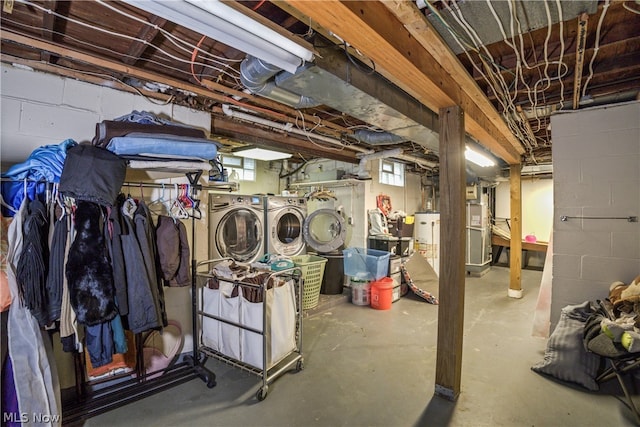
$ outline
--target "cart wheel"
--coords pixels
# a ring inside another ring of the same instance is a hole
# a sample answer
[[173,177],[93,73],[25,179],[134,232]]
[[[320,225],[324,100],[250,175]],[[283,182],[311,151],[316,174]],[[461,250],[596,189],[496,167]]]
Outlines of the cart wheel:
[[217,384],[215,377],[215,375],[208,379],[208,380],[206,384],[207,387],[211,389],[212,388],[216,386]]
[[304,368],[304,358],[303,360],[302,358],[298,360],[296,366],[296,371],[299,372],[303,370]]
[[258,391],[257,390],[256,397],[258,401],[262,401],[266,399],[268,393],[268,389],[265,385],[265,387],[261,387]]

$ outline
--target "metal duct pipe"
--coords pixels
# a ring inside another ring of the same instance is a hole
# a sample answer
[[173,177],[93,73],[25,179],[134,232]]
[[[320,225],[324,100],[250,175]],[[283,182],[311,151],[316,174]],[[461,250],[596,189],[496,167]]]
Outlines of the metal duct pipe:
[[422,158],[417,157],[410,155],[405,154],[401,154],[394,157],[400,160],[402,160],[406,162],[418,164],[418,165],[427,169],[434,169],[439,164],[432,162],[428,161]]
[[387,150],[369,154],[361,156],[360,159],[358,171],[358,176],[363,177],[369,177],[369,175],[365,169],[367,161],[385,158],[392,158],[404,161],[404,162],[413,163],[430,170],[435,168],[438,164],[415,156],[404,154],[402,148],[394,148],[396,149]]
[[299,95],[277,86],[275,76],[284,71],[279,68],[252,56],[247,56],[242,62],[240,68],[240,77],[242,84],[254,94],[260,95],[295,108],[307,108],[319,105],[321,104],[309,97]]
[[345,145],[339,140],[326,136],[309,133],[295,127],[290,123],[284,124],[265,119],[241,112],[232,110],[228,104],[222,104],[222,110],[225,115],[258,124],[260,124],[291,133],[319,140],[330,144],[362,153],[368,154],[372,151],[353,145]]
[[359,166],[358,171],[358,176],[363,177],[369,177],[369,175],[365,168],[368,161],[388,157],[397,156],[403,153],[401,148],[395,148],[395,149],[377,152],[364,155],[360,158]]
[[407,141],[406,139],[393,134],[388,132],[378,132],[366,129],[359,129],[355,131],[353,136],[359,141],[372,145],[383,145],[399,143]]

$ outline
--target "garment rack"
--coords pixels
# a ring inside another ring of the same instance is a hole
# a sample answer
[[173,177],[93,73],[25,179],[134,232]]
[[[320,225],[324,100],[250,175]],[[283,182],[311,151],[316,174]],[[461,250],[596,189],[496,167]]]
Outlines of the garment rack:
[[[144,374],[144,368],[139,366],[142,359],[142,341],[138,335],[136,339],[138,362],[136,366],[138,373],[135,378],[129,378],[94,392],[88,393],[82,389],[82,396],[73,404],[63,408],[63,425],[103,413],[127,403],[131,403],[151,395],[199,377],[210,389],[216,385],[216,375],[204,366],[205,358],[201,356],[197,345],[198,329],[196,283],[197,265],[195,245],[195,220],[200,218],[193,214],[198,207],[196,203],[191,209],[191,304],[193,344],[190,354],[185,356],[183,361],[176,363],[165,371],[158,377],[150,379],[146,377],[155,373]],[[189,180],[191,197],[194,201],[200,202],[196,193],[202,189],[202,185],[196,184],[202,175],[200,170],[185,174]],[[123,186],[147,188],[166,188],[168,184],[139,182],[124,182]],[[77,385],[76,390],[83,388]]]
[[[76,376],[75,397],[62,401],[62,425],[80,421],[152,395],[199,377],[210,389],[216,385],[216,375],[204,366],[206,359],[198,350],[198,329],[196,285],[197,265],[195,246],[195,220],[200,218],[194,214],[199,205],[196,203],[191,209],[191,299],[193,346],[188,355],[155,378],[146,378],[154,373],[145,374],[140,364],[142,357],[142,341],[139,333],[136,337],[137,356],[136,377],[132,378],[131,373],[115,375],[103,380],[92,381],[91,385],[105,385],[97,390],[87,390],[88,382],[84,381],[85,367],[80,353],[74,352],[75,376]],[[203,172],[199,170],[185,173],[190,185],[190,197],[198,202],[197,194],[204,187],[198,183]],[[140,182],[124,182],[122,187],[157,188],[166,188],[172,184]],[[35,182],[49,185],[53,183],[41,180],[23,179],[18,180],[1,177],[1,181],[26,182]]]

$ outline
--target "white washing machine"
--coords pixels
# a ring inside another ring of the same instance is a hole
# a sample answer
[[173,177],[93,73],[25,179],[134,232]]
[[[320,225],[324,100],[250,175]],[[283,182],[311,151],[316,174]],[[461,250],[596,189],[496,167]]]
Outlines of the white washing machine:
[[261,258],[265,254],[264,223],[264,196],[247,195],[211,194],[209,198],[209,253],[210,259],[231,258],[239,262],[251,263]]
[[306,199],[302,197],[288,196],[265,196],[264,200],[265,228],[265,247],[266,253],[288,256],[294,256],[306,253],[305,244],[303,237],[303,227],[307,212]]
[[319,209],[309,213],[303,226],[303,237],[309,249],[314,251],[321,255],[333,253],[343,248],[345,241],[347,231],[345,222],[342,216],[334,209]]

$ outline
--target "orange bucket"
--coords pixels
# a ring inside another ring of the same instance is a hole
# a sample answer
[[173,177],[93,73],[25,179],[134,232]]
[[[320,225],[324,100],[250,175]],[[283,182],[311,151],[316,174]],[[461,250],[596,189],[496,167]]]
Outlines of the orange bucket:
[[389,277],[384,277],[371,283],[371,299],[370,303],[371,307],[380,310],[386,310],[390,309],[392,305],[393,289],[394,281]]

